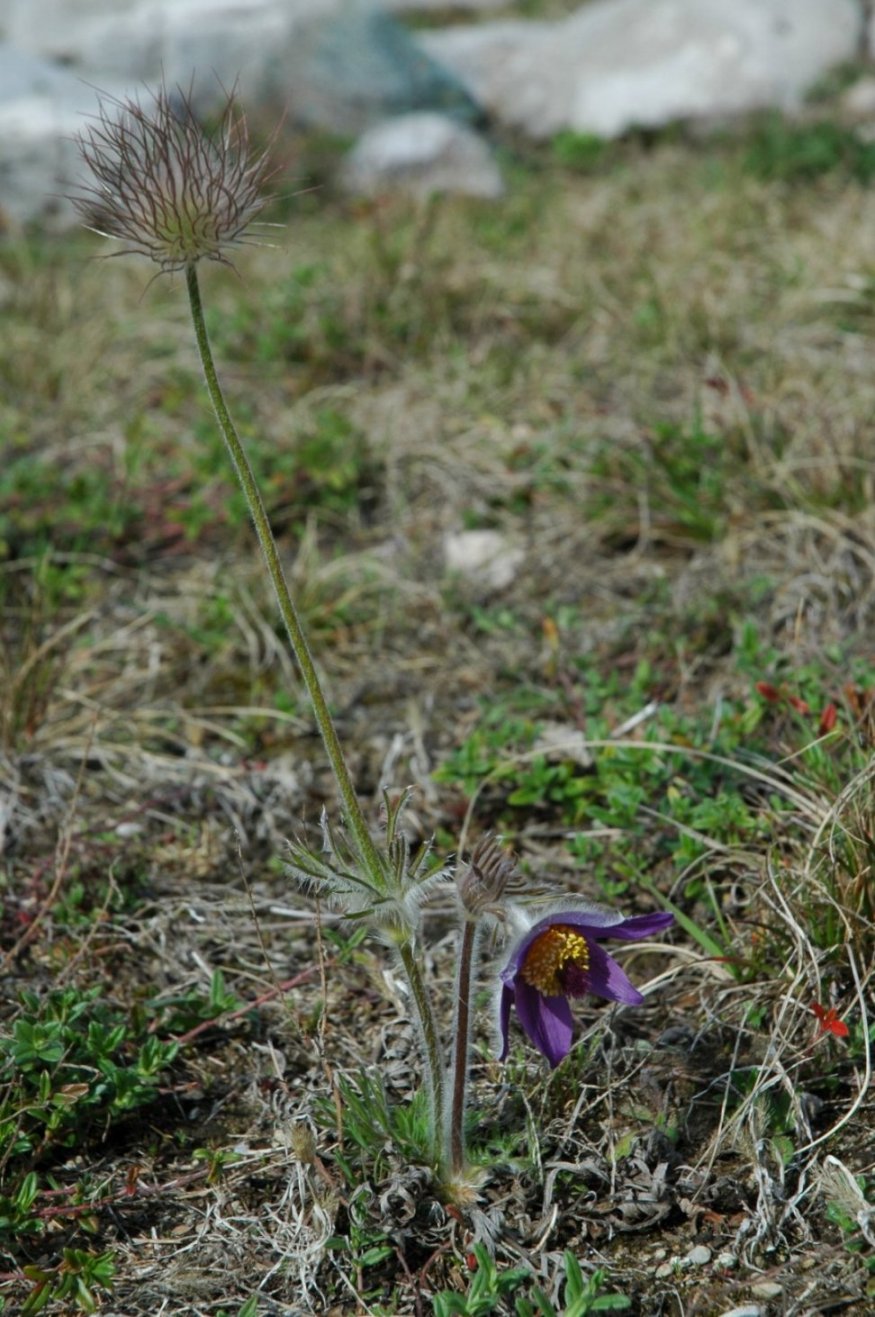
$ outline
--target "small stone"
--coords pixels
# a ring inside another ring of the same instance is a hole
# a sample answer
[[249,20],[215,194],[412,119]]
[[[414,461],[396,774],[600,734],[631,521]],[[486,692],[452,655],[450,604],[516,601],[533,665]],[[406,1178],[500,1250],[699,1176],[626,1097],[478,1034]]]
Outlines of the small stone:
[[673,1275],[675,1271],[675,1261],[671,1260],[662,1263],[656,1270],[655,1274],[657,1279],[664,1279]]
[[737,1256],[731,1252],[723,1252],[717,1256],[717,1266],[724,1270],[730,1270],[736,1267],[738,1262]]
[[140,823],[129,821],[119,823],[115,829],[116,834],[122,838],[127,838],[135,836],[143,832],[143,825]]
[[521,548],[512,546],[504,535],[494,530],[483,529],[450,534],[445,537],[444,548],[446,566],[451,572],[456,572],[488,590],[502,590],[512,583],[524,558],[524,552]]
[[756,1297],[768,1300],[774,1299],[780,1296],[783,1292],[783,1287],[779,1284],[775,1282],[764,1281],[751,1285],[751,1291]]
[[745,1304],[726,1311],[719,1315],[719,1317],[762,1317],[763,1310],[759,1305],[753,1304]]
[[439,193],[452,193],[490,199],[500,198],[504,190],[500,170],[487,143],[470,128],[436,112],[419,112],[395,117],[369,128],[347,158],[339,180],[349,193],[372,197],[400,191],[423,199]]
[[691,1266],[702,1266],[707,1265],[710,1261],[712,1256],[712,1252],[710,1248],[704,1245],[697,1245],[691,1249],[684,1260],[686,1265]]

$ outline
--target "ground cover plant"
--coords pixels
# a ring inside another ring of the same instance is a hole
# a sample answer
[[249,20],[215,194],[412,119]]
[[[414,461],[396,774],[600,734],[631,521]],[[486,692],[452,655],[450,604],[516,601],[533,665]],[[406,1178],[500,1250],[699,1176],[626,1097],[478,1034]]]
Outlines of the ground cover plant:
[[[347,205],[323,189],[284,201],[274,247],[235,252],[235,272],[210,269],[206,319],[357,791],[374,821],[415,783],[402,826],[446,866],[496,832],[516,858],[513,897],[612,902],[628,917],[674,914],[674,933],[622,960],[647,997],[635,1010],[577,1002],[572,1050],[550,1070],[511,1020],[502,1064],[487,1009],[498,967],[517,1005],[518,965],[484,938],[473,1021],[466,1145],[481,1174],[468,1201],[453,1201],[432,1172],[409,997],[386,951],[290,880],[287,840],[319,846],[321,810],[337,813],[336,789],[204,402],[182,287],[122,262],[95,262],[97,238],[5,240],[0,563],[3,775],[2,1290],[10,1312],[716,1313],[753,1303],[763,1312],[868,1311],[872,1295],[872,954],[873,528],[872,195],[845,132],[819,131],[816,152],[769,124],[722,143],[569,141],[535,157],[508,146],[505,202]],[[457,955],[455,897],[439,887],[423,909],[437,1029],[450,1029]],[[508,583],[447,568],[446,537],[493,530],[519,555]]]

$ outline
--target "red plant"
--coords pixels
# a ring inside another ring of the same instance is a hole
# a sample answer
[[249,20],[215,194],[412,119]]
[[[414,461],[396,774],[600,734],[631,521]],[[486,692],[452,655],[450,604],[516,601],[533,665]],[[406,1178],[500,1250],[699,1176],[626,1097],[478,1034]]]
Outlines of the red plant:
[[819,725],[819,735],[823,736],[832,731],[835,726],[837,719],[837,708],[835,703],[831,702],[826,705],[821,714]]
[[838,1018],[837,1009],[834,1007],[826,1008],[818,1003],[813,1003],[811,1008],[818,1021],[818,1036],[823,1033],[830,1033],[839,1038],[843,1038],[849,1036],[849,1028],[847,1024]]
[[[801,715],[808,715],[812,713],[811,707],[807,701],[787,688],[786,683],[778,686],[766,681],[759,681],[755,683],[756,692],[769,703],[776,704],[785,703]],[[836,704],[831,701],[823,708],[819,718],[818,735],[823,736],[832,731],[837,722],[838,712]]]

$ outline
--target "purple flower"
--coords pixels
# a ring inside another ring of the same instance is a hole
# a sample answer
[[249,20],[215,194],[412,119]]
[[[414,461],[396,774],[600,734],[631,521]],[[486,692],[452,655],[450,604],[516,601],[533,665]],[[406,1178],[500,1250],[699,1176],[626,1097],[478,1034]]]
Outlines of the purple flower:
[[515,1004],[522,1028],[553,1068],[567,1055],[571,1047],[573,1024],[568,997],[580,997],[590,992],[603,998],[629,1005],[639,1005],[644,999],[617,963],[598,943],[606,937],[635,941],[661,932],[673,922],[672,914],[657,913],[627,918],[604,908],[582,907],[557,910],[533,925],[516,942],[500,978],[499,1024],[501,1039],[501,1060],[506,1059],[511,1006]]

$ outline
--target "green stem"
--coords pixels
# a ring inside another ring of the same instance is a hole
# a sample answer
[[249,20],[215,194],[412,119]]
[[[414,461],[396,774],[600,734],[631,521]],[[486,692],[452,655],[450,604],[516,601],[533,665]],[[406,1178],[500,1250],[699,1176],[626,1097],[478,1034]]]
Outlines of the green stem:
[[460,939],[456,993],[451,1080],[452,1084],[448,1134],[450,1171],[454,1174],[462,1172],[466,1165],[464,1122],[467,1084],[471,1005],[471,987],[477,926],[474,918],[464,917]]
[[414,954],[412,941],[406,940],[398,945],[399,956],[410,988],[420,1028],[426,1067],[426,1080],[432,1128],[432,1152],[436,1155],[441,1136],[441,1123],[443,1119],[443,1085],[444,1071],[443,1054],[433,1009],[422,977],[419,963]]
[[[314,712],[344,808],[347,821],[355,836],[359,854],[378,890],[386,890],[386,873],[354,789],[304,632],[289,591],[267,515],[252,468],[227,407],[216,371],[205,323],[196,266],[190,264],[186,270],[187,285],[197,345],[212,406],[234,469],[248,505],[289,639]],[[434,1014],[410,941],[399,946],[400,958],[409,986],[420,1028],[435,1130],[443,1110],[443,1069],[442,1052]]]
[[353,785],[301,623],[290,594],[264,505],[248,458],[226,405],[215,367],[206,326],[195,264],[186,266],[187,286],[198,349],[211,402],[234,469],[248,505],[289,639],[314,712],[345,811],[346,816],[372,880],[382,889],[385,884],[384,870]]

